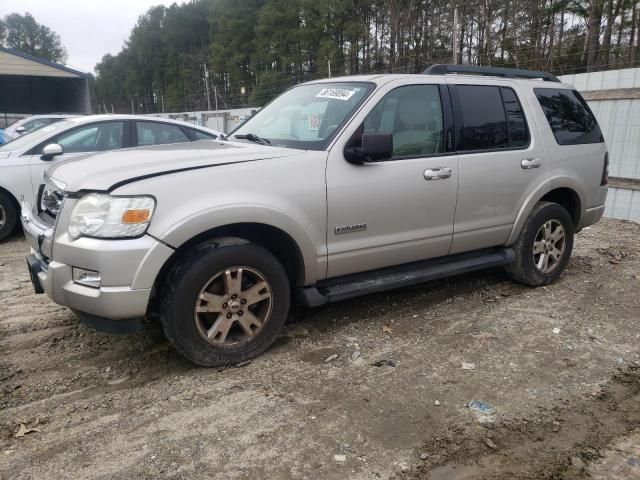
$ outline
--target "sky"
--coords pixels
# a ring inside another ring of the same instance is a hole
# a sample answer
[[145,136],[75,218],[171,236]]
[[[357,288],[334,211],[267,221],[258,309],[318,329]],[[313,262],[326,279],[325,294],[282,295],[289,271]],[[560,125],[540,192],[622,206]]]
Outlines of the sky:
[[68,54],[67,66],[86,72],[92,72],[95,66],[106,53],[117,54],[127,39],[139,16],[147,11],[152,6],[162,4],[183,3],[187,0],[12,0],[1,0],[0,5],[0,17],[13,13],[31,13],[38,23],[44,24],[59,34]]

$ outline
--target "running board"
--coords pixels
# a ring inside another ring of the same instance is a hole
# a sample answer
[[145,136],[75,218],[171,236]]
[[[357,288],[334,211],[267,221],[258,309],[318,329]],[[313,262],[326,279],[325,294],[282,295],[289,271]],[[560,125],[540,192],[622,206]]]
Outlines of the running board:
[[453,276],[493,267],[505,266],[513,262],[515,255],[511,248],[499,248],[454,255],[371,271],[343,276],[322,281],[314,286],[299,289],[299,300],[304,306],[314,307],[351,298],[387,290],[405,287],[429,281]]

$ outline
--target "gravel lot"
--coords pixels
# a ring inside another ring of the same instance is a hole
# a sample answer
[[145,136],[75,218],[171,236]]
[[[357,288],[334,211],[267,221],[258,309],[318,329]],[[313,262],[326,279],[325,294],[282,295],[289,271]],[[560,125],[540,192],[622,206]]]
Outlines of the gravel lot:
[[[315,310],[295,310],[285,333],[271,350],[246,366],[221,370],[196,368],[175,354],[155,324],[136,335],[120,336],[97,333],[79,324],[71,312],[33,293],[23,261],[27,246],[18,234],[0,246],[0,478],[31,479],[89,478],[96,479],[169,478],[200,479],[369,479],[382,478],[449,479],[640,478],[640,224],[606,220],[579,234],[570,267],[556,284],[536,290],[512,283],[499,269],[341,303]],[[485,414],[467,407],[472,399],[492,406]]]

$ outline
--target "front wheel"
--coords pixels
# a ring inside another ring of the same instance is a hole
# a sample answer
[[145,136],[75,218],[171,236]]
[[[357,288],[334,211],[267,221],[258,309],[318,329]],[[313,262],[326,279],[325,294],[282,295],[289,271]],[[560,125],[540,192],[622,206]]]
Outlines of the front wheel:
[[209,367],[233,364],[249,360],[264,352],[276,339],[286,320],[290,302],[290,287],[286,271],[277,259],[263,247],[248,243],[221,246],[214,242],[196,247],[195,251],[174,266],[161,293],[160,315],[167,338],[184,357],[201,366]]
[[0,192],[0,242],[6,238],[12,233],[15,228],[17,223],[18,211],[12,199],[2,192]]
[[516,256],[515,261],[506,269],[511,277],[517,281],[531,286],[546,285],[556,280],[561,274],[568,262],[572,251],[574,236],[574,229],[572,220],[566,209],[559,204],[548,202],[541,202],[536,205],[525,223],[518,239],[513,246]]

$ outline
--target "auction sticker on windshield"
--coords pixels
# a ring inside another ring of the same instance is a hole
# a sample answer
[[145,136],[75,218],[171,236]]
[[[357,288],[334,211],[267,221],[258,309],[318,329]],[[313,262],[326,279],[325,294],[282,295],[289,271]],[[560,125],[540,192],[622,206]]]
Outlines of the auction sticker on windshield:
[[324,88],[316,94],[316,98],[325,98],[341,100],[345,101],[350,99],[356,92],[356,89],[330,88]]

